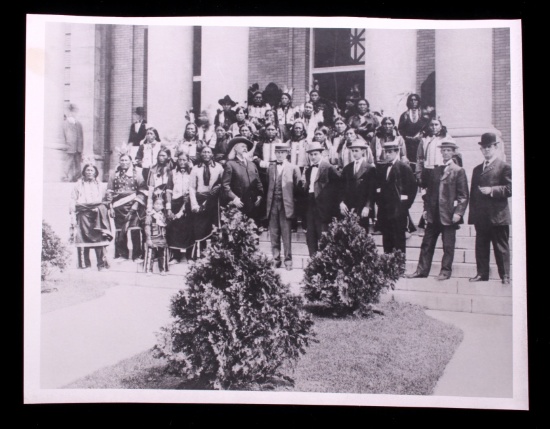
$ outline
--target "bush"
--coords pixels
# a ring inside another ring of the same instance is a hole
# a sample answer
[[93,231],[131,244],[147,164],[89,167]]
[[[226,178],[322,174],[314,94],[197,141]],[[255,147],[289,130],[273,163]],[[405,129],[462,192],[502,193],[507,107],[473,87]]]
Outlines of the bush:
[[66,246],[61,240],[48,223],[43,220],[42,223],[42,242],[41,265],[41,279],[46,280],[51,273],[56,269],[62,271],[66,268],[70,253]]
[[263,383],[275,377],[282,377],[280,370],[283,366],[295,363],[314,337],[312,330],[313,321],[302,309],[301,297],[290,295],[288,284],[283,286],[279,275],[275,273],[268,258],[258,252],[254,221],[245,218],[236,208],[222,210],[222,226],[214,231],[211,248],[207,249],[205,258],[191,267],[186,279],[188,289],[180,292],[172,299],[171,312],[175,320],[171,325],[162,329],[155,347],[155,356],[168,359],[168,371],[179,375],[190,381],[199,380],[214,388],[241,388],[249,383]]
[[312,303],[321,305],[334,315],[340,316],[353,314],[367,317],[372,311],[372,304],[378,303],[380,294],[383,288],[394,288],[395,283],[405,270],[405,255],[399,251],[389,254],[383,254],[379,255],[373,239],[358,223],[358,215],[351,213],[341,220],[335,220],[330,224],[328,232],[321,237],[319,245],[319,250],[311,259],[304,272],[304,284],[303,291],[306,298]]

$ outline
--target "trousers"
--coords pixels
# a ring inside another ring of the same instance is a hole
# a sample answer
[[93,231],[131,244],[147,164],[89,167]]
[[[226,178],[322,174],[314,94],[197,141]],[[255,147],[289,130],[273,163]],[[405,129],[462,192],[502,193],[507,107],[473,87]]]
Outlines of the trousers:
[[281,240],[282,238],[284,253],[284,261],[292,261],[291,240],[291,226],[292,220],[286,218],[283,200],[279,198],[275,198],[272,204],[269,216],[269,229],[273,259],[280,260],[281,254]]
[[443,225],[438,221],[433,223],[427,223],[424,236],[422,241],[419,261],[417,271],[423,275],[429,275],[437,240],[440,234],[442,235],[443,247],[443,255],[440,274],[450,276],[452,272],[452,266],[454,258],[456,237],[456,225]]
[[499,225],[495,226],[489,225],[481,225],[475,224],[476,233],[475,248],[477,274],[484,278],[489,278],[490,246],[492,243],[499,276],[502,278],[510,276],[510,261],[509,238],[509,225]]

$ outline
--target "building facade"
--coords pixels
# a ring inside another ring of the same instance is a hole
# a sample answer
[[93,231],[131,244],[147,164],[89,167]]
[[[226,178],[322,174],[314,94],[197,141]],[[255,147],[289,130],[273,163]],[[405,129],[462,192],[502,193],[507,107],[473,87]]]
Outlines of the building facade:
[[293,103],[300,106],[315,83],[322,97],[335,100],[341,107],[352,86],[370,101],[371,110],[399,119],[410,93],[420,93],[424,104],[432,105],[460,147],[467,173],[481,161],[477,143],[482,133],[490,131],[500,134],[505,157],[511,162],[510,33],[508,28],[419,30],[403,29],[337,29],[162,26],[50,23],[46,25],[45,115],[44,142],[45,181],[60,181],[63,169],[63,116],[69,102],[78,106],[78,118],[84,129],[84,155],[94,157],[104,181],[117,164],[116,148],[127,141],[134,108],[144,106],[148,124],[157,128],[163,141],[174,141],[182,137],[188,111],[208,110],[213,119],[219,99],[227,95],[241,104],[246,101],[249,86],[255,83],[263,90],[271,81],[281,87],[294,88]]

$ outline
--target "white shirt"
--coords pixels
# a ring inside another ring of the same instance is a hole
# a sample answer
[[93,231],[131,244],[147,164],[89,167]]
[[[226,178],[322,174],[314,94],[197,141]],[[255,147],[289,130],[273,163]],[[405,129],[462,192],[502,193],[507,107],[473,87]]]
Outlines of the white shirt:
[[494,155],[491,159],[487,160],[484,161],[483,166],[483,171],[491,165],[497,157],[495,156]]
[[397,160],[397,157],[389,166],[387,170],[386,179],[387,180],[389,176],[391,169],[394,165]]
[[314,184],[317,177],[318,171],[318,166],[312,166],[311,171],[309,189],[309,193],[314,193]]
[[359,170],[361,166],[362,160],[358,160],[354,161],[354,174],[358,174],[357,173]]

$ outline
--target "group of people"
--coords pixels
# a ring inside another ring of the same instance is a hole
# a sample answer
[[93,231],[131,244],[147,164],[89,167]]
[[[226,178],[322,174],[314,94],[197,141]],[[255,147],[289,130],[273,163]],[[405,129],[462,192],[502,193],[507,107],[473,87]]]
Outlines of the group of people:
[[[470,193],[458,148],[439,118],[427,118],[420,106],[420,96],[412,93],[407,99],[407,110],[396,120],[371,114],[367,99],[359,98],[342,112],[321,103],[318,91],[311,91],[309,101],[299,108],[292,107],[292,94],[283,92],[277,107],[262,102],[262,93],[258,90],[248,108],[238,106],[228,95],[219,100],[220,108],[211,127],[205,113],[187,124],[181,141],[171,146],[162,143],[158,131],[146,123],[143,108],[137,108],[126,148],[121,151],[118,166],[109,179],[106,192],[101,194],[95,167],[87,163],[73,193],[74,224],[79,228],[79,268],[90,267],[89,248],[96,248],[99,270],[108,266],[103,249],[114,234],[116,258],[144,260],[145,272],[152,273],[154,260],[158,261],[160,274],[166,273],[170,263],[199,257],[206,246],[214,225],[218,225],[220,205],[232,204],[255,221],[259,230],[269,229],[274,265],[292,270],[292,235],[299,219],[305,232],[310,256],[317,252],[319,239],[333,218],[355,211],[367,232],[377,231],[382,234],[384,252],[399,250],[406,253],[406,232],[415,229],[409,211],[421,187],[424,201],[423,221],[426,227],[418,269],[408,277],[424,277],[428,275],[437,237],[443,234],[444,252],[440,281],[451,276],[456,232],[470,200],[470,222],[476,226],[476,257],[478,261],[478,275],[471,281],[488,280],[489,242],[493,245],[502,282],[509,282],[508,226],[510,221],[507,199],[511,196],[511,171],[509,165],[496,157],[497,137],[489,132],[481,137],[480,146],[489,166],[474,172]],[[111,236],[108,216],[114,217],[115,233]]]

